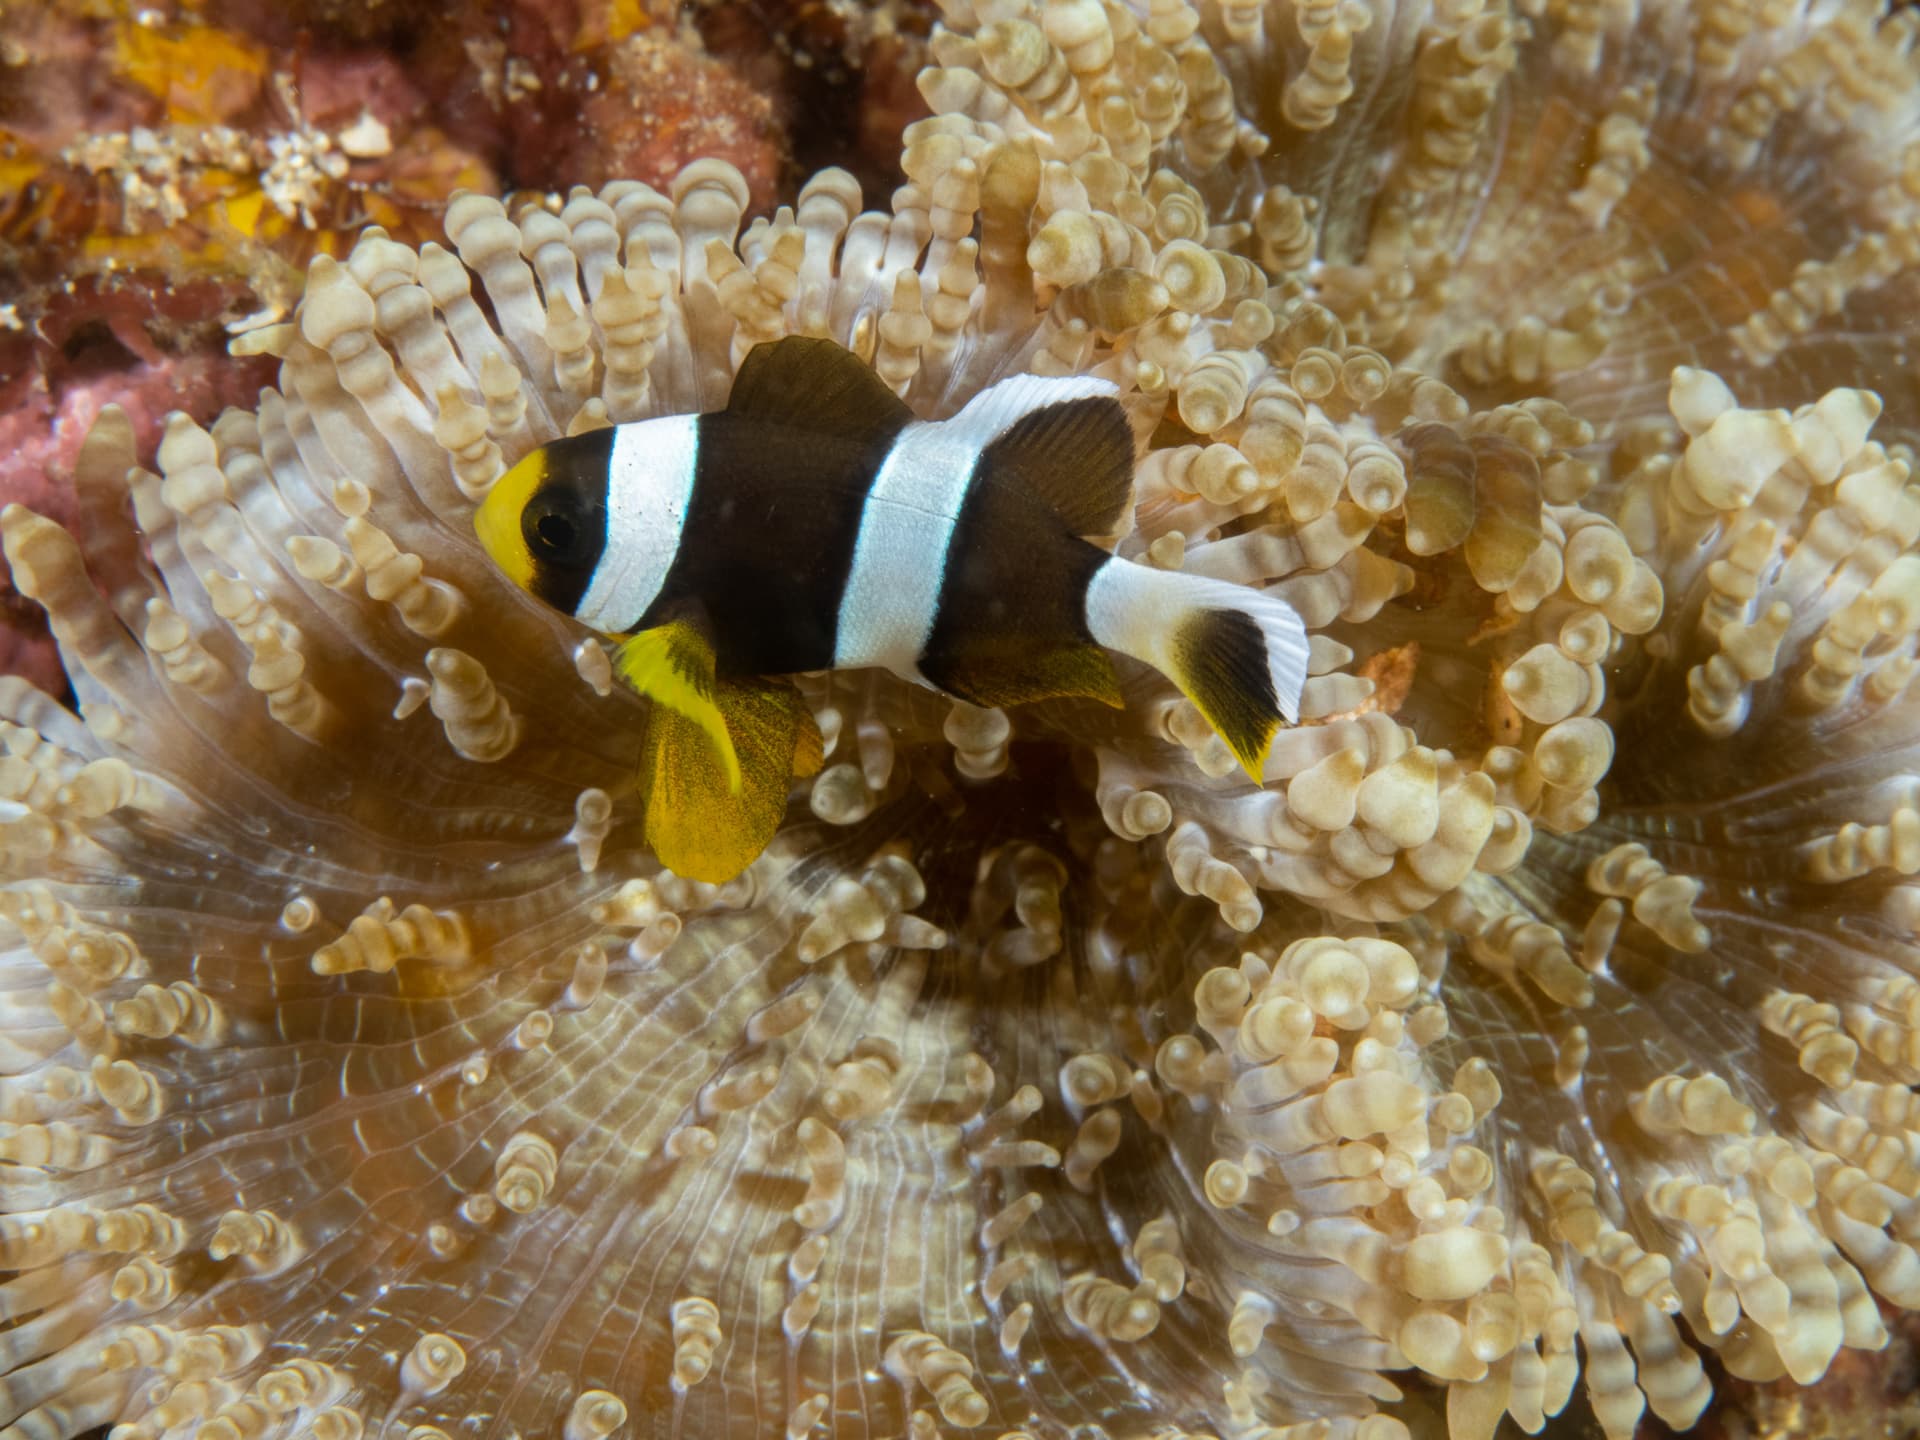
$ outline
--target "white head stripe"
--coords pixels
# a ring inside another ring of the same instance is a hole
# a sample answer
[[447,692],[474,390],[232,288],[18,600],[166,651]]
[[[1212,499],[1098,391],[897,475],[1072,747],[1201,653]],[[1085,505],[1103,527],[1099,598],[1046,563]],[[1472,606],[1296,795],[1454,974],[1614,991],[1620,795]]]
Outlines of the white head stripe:
[[904,428],[890,449],[868,493],[838,616],[835,658],[836,667],[881,665],[911,674],[931,631],[953,530],[985,440],[948,423],[913,423]]
[[632,630],[658,595],[679,547],[697,464],[697,415],[686,414],[617,426],[612,444],[607,481],[607,529],[605,549],[574,616],[604,634]]

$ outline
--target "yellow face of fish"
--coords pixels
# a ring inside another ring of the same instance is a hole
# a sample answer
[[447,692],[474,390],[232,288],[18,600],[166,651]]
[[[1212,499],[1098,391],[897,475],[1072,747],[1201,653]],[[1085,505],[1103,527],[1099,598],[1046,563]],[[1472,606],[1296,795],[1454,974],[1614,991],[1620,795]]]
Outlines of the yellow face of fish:
[[604,431],[555,442],[532,451],[497,481],[473,516],[476,533],[491,559],[513,583],[549,605],[570,615],[576,612],[598,566],[606,545],[606,435]]
[[504,474],[489,491],[474,517],[475,531],[491,559],[516,586],[533,591],[534,560],[522,532],[522,516],[545,474],[545,451],[537,448]]

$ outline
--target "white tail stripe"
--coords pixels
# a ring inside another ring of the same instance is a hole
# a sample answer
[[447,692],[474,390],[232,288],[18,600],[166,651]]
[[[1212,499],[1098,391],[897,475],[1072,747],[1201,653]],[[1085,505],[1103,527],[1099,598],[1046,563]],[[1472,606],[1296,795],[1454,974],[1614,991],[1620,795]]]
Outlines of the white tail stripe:
[[617,426],[610,454],[607,483],[607,531],[604,551],[574,616],[606,635],[632,631],[658,596],[679,549],[698,459],[697,416],[688,414]]
[[1090,578],[1084,604],[1088,631],[1098,644],[1130,656],[1156,668],[1162,668],[1164,641],[1173,622],[1179,617],[1177,608],[1156,616],[1151,606],[1143,602],[1141,576],[1154,573],[1117,557],[1104,562]]
[[1300,695],[1307,675],[1309,644],[1304,624],[1293,609],[1275,596],[1230,582],[1178,572],[1158,571],[1117,557],[1104,563],[1090,580],[1085,601],[1086,623],[1095,641],[1168,673],[1170,660],[1166,647],[1180,619],[1195,609],[1239,611],[1255,621],[1265,639],[1269,673],[1281,714],[1291,723],[1298,723]]

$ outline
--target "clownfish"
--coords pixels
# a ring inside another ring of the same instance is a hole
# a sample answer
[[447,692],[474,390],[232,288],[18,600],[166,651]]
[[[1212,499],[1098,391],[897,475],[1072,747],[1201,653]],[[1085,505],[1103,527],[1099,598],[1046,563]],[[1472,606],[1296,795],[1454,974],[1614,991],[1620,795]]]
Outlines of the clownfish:
[[689,878],[721,884],[751,864],[779,828],[793,779],[818,772],[823,742],[790,674],[875,666],[979,706],[1000,707],[1065,696],[1123,705],[1108,651],[1122,652],[1167,674],[1222,737],[1257,785],[1274,733],[1297,719],[1309,648],[1302,619],[1278,598],[1232,583],[1137,565],[1092,543],[1122,529],[1133,501],[1134,434],[1113,384],[1090,377],[1015,376],[984,390],[947,421],[923,421],[858,357],[829,340],[795,336],[758,346],[744,359],[725,410],[627,423],[556,441],[532,451],[498,479],[475,514],[476,533],[494,562],[515,585],[611,639],[617,672],[651,702],[640,769],[646,838],[663,865]]

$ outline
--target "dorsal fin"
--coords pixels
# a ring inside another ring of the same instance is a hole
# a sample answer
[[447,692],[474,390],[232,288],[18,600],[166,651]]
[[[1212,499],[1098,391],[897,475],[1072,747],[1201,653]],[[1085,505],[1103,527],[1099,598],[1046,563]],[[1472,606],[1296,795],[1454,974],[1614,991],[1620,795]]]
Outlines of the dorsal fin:
[[998,482],[1015,484],[1034,495],[1058,514],[1071,533],[1086,538],[1108,537],[1118,531],[1132,501],[1135,453],[1132,428],[1119,401],[1108,394],[1060,401],[1022,416],[986,447],[981,458],[981,473]]
[[1118,396],[1118,387],[1110,381],[1087,375],[1048,376],[1024,373],[1004,378],[972,396],[963,408],[943,423],[982,446],[1009,430],[1021,418],[1065,401],[1098,396]]
[[756,346],[746,357],[736,377],[726,410],[736,416],[750,416],[850,439],[866,439],[893,434],[916,417],[866,363],[832,340],[805,336],[790,336]]

